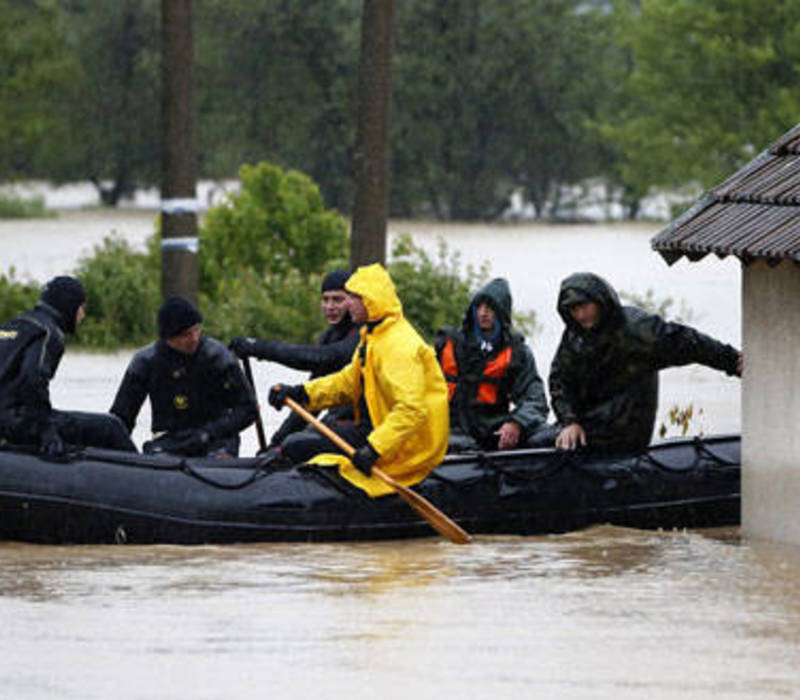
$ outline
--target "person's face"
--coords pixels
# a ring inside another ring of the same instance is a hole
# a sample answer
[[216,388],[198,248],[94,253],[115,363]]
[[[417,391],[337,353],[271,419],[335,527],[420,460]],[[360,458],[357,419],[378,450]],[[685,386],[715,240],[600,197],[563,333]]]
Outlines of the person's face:
[[494,329],[496,314],[489,304],[485,302],[480,302],[476,308],[477,321],[480,329],[483,333],[491,333]]
[[600,307],[595,301],[588,301],[573,305],[570,309],[570,313],[574,321],[578,323],[584,330],[588,330],[594,327],[598,322],[600,318]]
[[75,318],[75,329],[79,326],[86,317],[85,303],[79,306],[76,311]]
[[348,309],[353,323],[360,324],[367,321],[367,311],[362,299],[359,295],[349,293],[347,295]]
[[202,333],[201,324],[195,324],[179,334],[166,339],[167,344],[175,350],[183,354],[192,355],[197,351]]
[[348,310],[348,305],[347,294],[342,290],[330,290],[322,293],[321,300],[321,305],[322,311],[327,321],[331,325],[336,325],[343,319]]

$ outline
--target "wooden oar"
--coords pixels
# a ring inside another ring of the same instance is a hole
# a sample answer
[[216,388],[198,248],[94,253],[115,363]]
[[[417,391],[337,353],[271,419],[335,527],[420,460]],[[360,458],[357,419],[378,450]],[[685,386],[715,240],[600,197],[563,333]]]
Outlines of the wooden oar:
[[[370,473],[394,489],[401,498],[418,512],[434,529],[451,542],[458,544],[465,544],[471,541],[470,535],[418,493],[400,484],[378,467],[373,466]],[[291,398],[287,397],[284,402],[319,432],[339,447],[348,457],[352,458],[356,451],[349,443]]]
[[255,422],[260,450],[262,452],[267,450],[266,438],[263,423],[257,398],[257,392],[252,373],[249,357],[244,357],[242,361],[246,378],[252,388],[253,394],[256,399],[256,404],[257,410]]

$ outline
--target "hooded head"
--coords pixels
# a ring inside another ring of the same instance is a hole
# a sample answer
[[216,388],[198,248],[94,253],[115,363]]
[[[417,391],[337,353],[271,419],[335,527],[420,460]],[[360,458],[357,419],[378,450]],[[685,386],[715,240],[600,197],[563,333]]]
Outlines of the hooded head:
[[190,302],[180,297],[173,297],[164,301],[158,312],[158,326],[160,338],[167,339],[178,335],[192,326],[202,322],[202,316]]
[[86,300],[85,290],[78,279],[68,276],[59,276],[52,279],[42,288],[40,297],[41,301],[57,311],[60,317],[59,325],[65,332],[74,333],[76,329],[76,314],[78,309]]
[[512,298],[509,285],[505,278],[495,278],[489,282],[474,295],[463,320],[463,326],[466,332],[475,328],[475,310],[481,303],[485,303],[494,311],[496,318],[503,329],[511,328],[512,306]]
[[595,302],[600,308],[600,318],[597,324],[592,330],[597,330],[624,319],[623,309],[616,291],[608,282],[598,275],[589,272],[573,273],[562,281],[557,304],[557,310],[567,326],[574,329],[581,329],[571,316],[571,309],[576,305],[588,302]]
[[390,316],[402,316],[402,305],[390,276],[380,264],[376,263],[371,265],[360,267],[351,275],[345,286],[346,291],[360,296],[366,309],[368,322],[376,322]]

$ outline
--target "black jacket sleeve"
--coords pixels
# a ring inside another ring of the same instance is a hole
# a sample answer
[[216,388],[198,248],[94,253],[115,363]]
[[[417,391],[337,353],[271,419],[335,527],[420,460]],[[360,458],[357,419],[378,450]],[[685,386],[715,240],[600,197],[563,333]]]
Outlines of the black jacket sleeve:
[[212,439],[219,439],[234,436],[254,422],[257,411],[257,406],[254,394],[246,380],[239,364],[229,352],[225,351],[226,355],[224,362],[222,377],[222,386],[220,392],[220,402],[224,407],[214,419],[204,424],[201,428],[210,434]]
[[147,360],[141,352],[136,354],[128,367],[113,402],[110,412],[120,418],[130,434],[133,431],[139,411],[148,393],[147,380],[149,369]]
[[730,375],[737,375],[739,351],[732,346],[720,342],[688,326],[677,323],[664,321],[660,316],[651,315],[640,320],[637,324],[639,332],[653,339],[655,350],[655,368],[659,369],[696,363],[725,372]]
[[310,371],[319,376],[332,373],[344,367],[351,359],[359,340],[358,332],[352,332],[339,341],[323,345],[309,345],[289,344],[272,340],[257,340],[253,349],[253,356],[263,360],[273,361],[294,369]]

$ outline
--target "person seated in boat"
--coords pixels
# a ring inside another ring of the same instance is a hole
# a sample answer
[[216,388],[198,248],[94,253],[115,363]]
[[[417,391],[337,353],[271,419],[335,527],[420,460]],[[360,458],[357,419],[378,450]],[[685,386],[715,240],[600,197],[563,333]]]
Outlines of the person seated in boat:
[[[538,374],[534,357],[523,336],[514,330],[512,324],[512,296],[506,279],[496,277],[475,294],[468,307],[460,328],[444,328],[438,332],[435,344],[438,359],[442,367],[448,387],[450,422],[450,450],[455,451],[475,450],[506,450],[525,445],[528,440],[545,429],[549,409],[542,380]],[[550,430],[550,445],[554,436]]]
[[421,481],[441,460],[446,452],[448,435],[447,388],[433,348],[424,342],[403,314],[402,305],[388,272],[379,263],[357,268],[346,284],[349,312],[354,323],[361,325],[359,343],[351,361],[339,371],[295,386],[275,384],[269,392],[269,404],[280,410],[288,396],[312,412],[348,402],[353,408],[356,420],[351,424],[335,425],[331,428],[357,450],[352,461],[341,455],[341,450],[322,435],[312,436],[303,431],[290,436],[283,442],[283,454],[293,462],[304,462],[314,457],[315,462],[337,465],[344,478],[374,496],[391,492],[383,482],[370,476],[374,464],[403,485],[408,486]]
[[254,422],[257,409],[253,391],[246,381],[239,363],[222,342],[202,334],[202,316],[190,302],[180,297],[173,297],[164,301],[158,312],[159,339],[136,353],[130,361],[111,408],[131,433],[145,398],[149,397],[152,411],[152,431],[163,434],[143,445],[146,453],[166,452],[186,456],[237,456],[240,442],[238,433]]
[[622,305],[614,288],[602,278],[592,273],[574,273],[561,283],[557,308],[566,326],[551,366],[549,384],[552,406],[561,428],[556,441],[557,448],[571,450],[585,446],[593,449],[616,450],[637,450],[649,446],[655,422],[658,399],[658,370],[669,367],[697,363],[738,376],[742,374],[743,360],[741,352],[685,325],[666,321],[639,308]]
[[109,414],[56,410],[51,407],[49,384],[56,372],[65,349],[65,333],[74,334],[85,316],[86,294],[80,281],[73,277],[59,276],[50,280],[42,289],[39,301],[32,310],[5,323],[0,329],[0,440],[23,445],[38,445],[43,454],[56,458],[65,456],[68,445],[90,446],[129,451],[137,451],[117,417]]
[[[290,344],[275,340],[246,337],[234,337],[228,347],[240,358],[254,357],[260,360],[274,361],[293,369],[311,371],[310,380],[338,371],[351,360],[359,339],[359,326],[353,322],[348,311],[348,303],[345,285],[350,276],[348,270],[336,269],[326,275],[321,282],[321,309],[329,327],[322,333],[317,345]],[[289,435],[305,429],[312,430],[299,415],[292,412],[270,438],[269,449],[277,450]],[[337,423],[353,421],[352,406],[331,407],[323,421],[330,425]]]

